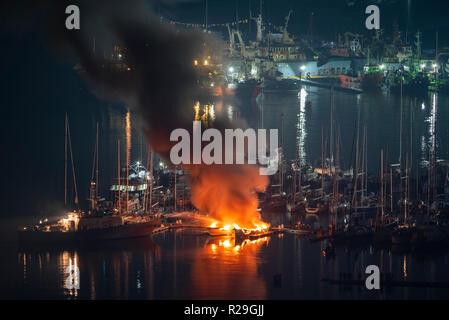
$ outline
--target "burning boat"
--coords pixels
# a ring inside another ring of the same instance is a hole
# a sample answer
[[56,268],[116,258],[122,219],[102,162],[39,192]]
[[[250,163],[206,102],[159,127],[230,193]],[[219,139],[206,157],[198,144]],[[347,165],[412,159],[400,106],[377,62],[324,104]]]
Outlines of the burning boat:
[[242,238],[253,239],[261,237],[266,236],[274,232],[270,230],[270,226],[264,223],[256,224],[251,228],[247,228],[241,227],[236,224],[228,224],[221,227],[218,226],[218,222],[213,222],[208,228],[209,236],[233,236],[237,238]]

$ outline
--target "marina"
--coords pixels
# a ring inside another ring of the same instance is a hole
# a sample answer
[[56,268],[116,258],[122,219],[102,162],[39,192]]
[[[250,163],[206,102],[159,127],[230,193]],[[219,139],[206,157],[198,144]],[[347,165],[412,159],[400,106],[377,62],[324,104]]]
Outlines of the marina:
[[[177,4],[168,9],[163,3],[155,13],[140,3],[130,7],[127,17],[120,16],[124,6],[117,4],[97,20],[106,33],[81,30],[80,40],[51,33],[50,40],[72,52],[66,57],[37,37],[25,38],[32,51],[13,45],[5,51],[11,61],[1,95],[5,106],[4,145],[4,212],[0,219],[0,299],[55,299],[78,300],[141,299],[232,299],[379,300],[448,299],[449,278],[449,37],[445,26],[424,28],[401,21],[385,25],[385,29],[364,30],[338,19],[332,24],[321,23],[326,11],[310,4],[277,6],[268,1],[249,1],[249,8],[236,1],[231,15],[213,1],[206,1],[200,11],[197,4]],[[372,291],[366,283],[368,267],[377,267],[380,288]],[[348,10],[361,9],[361,3],[334,5]],[[395,13],[401,5],[396,2],[384,5]],[[94,5],[84,19],[98,18]]]

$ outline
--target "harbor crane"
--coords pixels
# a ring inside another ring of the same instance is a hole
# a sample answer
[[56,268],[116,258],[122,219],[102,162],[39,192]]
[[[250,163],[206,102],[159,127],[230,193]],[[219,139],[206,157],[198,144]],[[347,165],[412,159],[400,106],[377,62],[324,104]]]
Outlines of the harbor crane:
[[287,30],[287,29],[291,14],[292,14],[292,10],[290,9],[287,16],[286,15],[284,27],[282,29],[282,43],[293,43],[293,39],[290,36]]
[[239,30],[231,29],[229,25],[227,25],[229,35],[230,43],[230,47],[231,55],[234,54],[235,50],[235,36],[237,35],[239,41],[240,47],[240,52],[243,58],[246,54],[246,49],[242,36],[241,32]]

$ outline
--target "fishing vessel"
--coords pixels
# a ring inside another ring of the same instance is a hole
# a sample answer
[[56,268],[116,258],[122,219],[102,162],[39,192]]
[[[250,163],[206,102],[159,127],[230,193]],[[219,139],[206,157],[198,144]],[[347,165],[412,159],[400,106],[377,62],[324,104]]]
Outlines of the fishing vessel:
[[144,237],[151,235],[153,229],[161,223],[161,218],[156,216],[152,217],[148,216],[144,217],[127,217],[115,215],[109,215],[98,213],[85,214],[81,212],[71,212],[66,217],[55,222],[41,223],[31,226],[23,227],[18,233],[20,245],[38,245],[43,244],[47,245],[94,244],[99,241],[103,241]]

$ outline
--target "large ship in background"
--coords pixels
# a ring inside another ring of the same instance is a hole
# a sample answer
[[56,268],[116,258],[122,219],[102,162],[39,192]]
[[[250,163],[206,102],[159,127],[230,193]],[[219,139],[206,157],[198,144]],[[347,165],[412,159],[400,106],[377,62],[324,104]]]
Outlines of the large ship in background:
[[[417,32],[415,37],[411,37],[409,32],[405,38],[395,23],[393,32],[385,35],[382,29],[364,34],[346,32],[336,35],[335,39],[319,40],[312,34],[314,13],[310,15],[309,34],[293,35],[288,31],[289,23],[294,14],[292,10],[288,10],[283,25],[275,25],[263,19],[262,1],[259,14],[246,19],[248,23],[255,25],[255,37],[238,26],[238,22],[220,24],[226,40],[226,47],[221,48],[223,52],[219,53],[205,47],[191,63],[198,69],[198,84],[203,90],[206,97],[238,97],[245,101],[254,100],[264,88],[273,91],[292,91],[299,90],[298,82],[280,80],[285,79],[303,79],[336,84],[346,87],[354,87],[368,91],[386,87],[398,92],[401,84],[405,92],[447,91],[449,87],[448,77],[444,67],[447,56],[448,48],[436,49],[437,53],[425,53],[421,48],[421,33]],[[133,70],[133,66],[127,64],[127,49],[119,44],[115,44],[111,53],[106,56],[101,66],[122,75]],[[74,67],[82,72],[82,68],[78,65]],[[206,25],[205,31],[211,32]],[[95,53],[95,43],[93,49]]]

